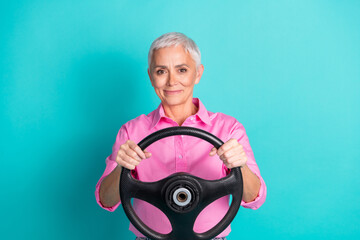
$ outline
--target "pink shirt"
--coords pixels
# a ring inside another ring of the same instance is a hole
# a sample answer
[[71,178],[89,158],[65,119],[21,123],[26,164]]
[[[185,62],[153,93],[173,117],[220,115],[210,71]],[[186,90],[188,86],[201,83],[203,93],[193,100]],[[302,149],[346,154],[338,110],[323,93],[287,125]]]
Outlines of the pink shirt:
[[[227,175],[227,168],[217,155],[210,157],[209,153],[213,147],[210,143],[202,139],[190,136],[182,136],[178,135],[165,138],[158,141],[149,146],[146,150],[152,153],[151,157],[142,161],[135,169],[136,173],[138,179],[145,182],[156,181],[166,177],[176,172],[186,172],[204,179],[213,180],[221,178]],[[246,208],[257,209],[264,203],[266,196],[266,186],[262,178],[258,167],[255,161],[253,152],[251,148],[243,125],[234,118],[228,115],[221,113],[213,113],[207,110],[198,98],[193,98],[193,102],[198,108],[198,112],[186,119],[182,126],[187,126],[199,128],[209,132],[220,138],[224,143],[232,138],[237,139],[239,143],[243,145],[248,160],[246,165],[260,178],[261,186],[258,196],[254,201],[246,203],[243,200],[241,205]],[[98,204],[103,208],[109,211],[113,211],[119,206],[120,202],[111,208],[104,207],[100,201],[99,194],[100,185],[104,177],[111,173],[113,169],[117,166],[115,159],[120,146],[129,139],[137,143],[150,134],[164,128],[178,126],[176,122],[166,116],[161,103],[158,108],[147,115],[141,115],[124,124],[119,131],[112,149],[112,154],[106,158],[106,167],[104,172],[97,184],[95,194]],[[169,233],[171,230],[171,225],[165,214],[153,206],[141,200],[134,199],[133,204],[134,209],[142,221],[151,228],[161,233]],[[215,226],[223,217],[226,213],[229,207],[229,195],[215,201],[203,210],[199,215],[195,223],[194,232],[204,232]],[[130,222],[130,229],[136,236],[143,237],[143,236]],[[229,225],[218,237],[224,237],[228,235],[231,230]]]

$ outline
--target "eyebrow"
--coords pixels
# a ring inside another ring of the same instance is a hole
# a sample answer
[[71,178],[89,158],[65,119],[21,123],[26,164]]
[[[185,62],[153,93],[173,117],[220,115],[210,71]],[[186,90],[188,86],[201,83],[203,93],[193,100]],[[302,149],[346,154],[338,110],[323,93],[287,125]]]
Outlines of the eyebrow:
[[176,67],[180,67],[185,66],[189,68],[191,68],[186,64],[181,64],[174,66]]
[[157,65],[153,66],[153,68],[166,68],[168,66],[160,65]]
[[[167,66],[163,65],[156,65],[152,68],[167,68]],[[186,64],[180,64],[175,66],[176,68],[180,67],[185,66],[189,68],[191,68]]]

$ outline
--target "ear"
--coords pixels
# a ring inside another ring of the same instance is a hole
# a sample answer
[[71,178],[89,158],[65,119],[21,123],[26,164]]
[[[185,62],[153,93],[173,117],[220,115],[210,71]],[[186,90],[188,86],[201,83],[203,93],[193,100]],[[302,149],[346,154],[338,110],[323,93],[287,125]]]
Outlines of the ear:
[[148,75],[150,79],[150,80],[153,87],[153,82],[151,77],[150,68],[148,68],[147,73],[148,71]]
[[204,69],[204,68],[203,64],[200,64],[197,68],[197,70],[195,84],[198,84],[199,83],[203,73]]

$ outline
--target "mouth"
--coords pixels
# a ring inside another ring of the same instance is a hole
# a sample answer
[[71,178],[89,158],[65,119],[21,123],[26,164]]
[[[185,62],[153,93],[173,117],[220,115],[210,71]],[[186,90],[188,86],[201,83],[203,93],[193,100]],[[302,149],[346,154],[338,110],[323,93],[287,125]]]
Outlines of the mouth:
[[164,93],[167,95],[174,95],[178,94],[182,92],[182,90],[178,90],[174,91],[164,90]]

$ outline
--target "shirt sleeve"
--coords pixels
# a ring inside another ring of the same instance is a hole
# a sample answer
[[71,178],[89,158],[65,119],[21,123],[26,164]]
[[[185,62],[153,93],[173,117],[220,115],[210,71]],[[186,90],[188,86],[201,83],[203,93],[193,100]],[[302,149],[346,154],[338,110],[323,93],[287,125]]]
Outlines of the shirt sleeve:
[[107,157],[105,161],[106,165],[105,171],[103,173],[96,185],[95,195],[97,203],[104,209],[109,211],[112,212],[120,205],[120,201],[115,205],[111,207],[106,207],[101,203],[99,193],[101,184],[103,179],[107,176],[115,169],[118,164],[117,165],[116,159],[117,153],[120,147],[120,145],[124,144],[129,138],[125,125],[123,125],[118,132],[115,143],[113,145],[112,150],[112,154]]
[[233,138],[237,139],[239,143],[243,146],[245,153],[247,157],[247,164],[250,170],[259,178],[260,182],[260,189],[258,195],[254,200],[250,202],[246,202],[242,200],[241,206],[252,209],[258,209],[265,201],[267,192],[267,188],[263,179],[260,173],[260,171],[254,157],[254,154],[250,145],[249,140],[244,127],[240,122],[236,121],[232,127],[229,139]]

